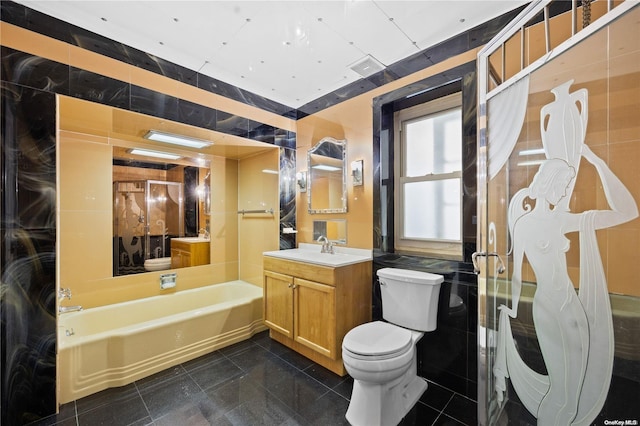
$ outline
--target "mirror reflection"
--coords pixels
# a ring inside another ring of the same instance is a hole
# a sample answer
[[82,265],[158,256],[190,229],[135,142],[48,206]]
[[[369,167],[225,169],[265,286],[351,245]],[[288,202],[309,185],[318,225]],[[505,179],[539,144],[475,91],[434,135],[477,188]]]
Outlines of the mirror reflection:
[[327,137],[318,142],[308,153],[307,160],[308,164],[308,213],[347,213],[346,188],[346,141]]
[[347,241],[347,221],[344,219],[336,219],[332,220],[313,221],[313,241],[317,241],[320,237],[324,236],[331,242],[335,244],[341,244],[346,245]]
[[200,159],[182,158],[167,162],[148,157],[133,154],[127,148],[113,147],[113,215],[114,219],[113,270],[114,276],[209,264],[210,258],[209,221],[207,215],[210,209],[210,176],[208,163]]

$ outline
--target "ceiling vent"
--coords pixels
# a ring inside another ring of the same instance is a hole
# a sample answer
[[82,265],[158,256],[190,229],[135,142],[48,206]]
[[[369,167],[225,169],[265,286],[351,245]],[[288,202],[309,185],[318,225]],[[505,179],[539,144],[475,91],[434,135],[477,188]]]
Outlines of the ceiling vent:
[[385,69],[385,65],[380,62],[370,55],[367,55],[362,59],[349,66],[349,68],[365,78]]

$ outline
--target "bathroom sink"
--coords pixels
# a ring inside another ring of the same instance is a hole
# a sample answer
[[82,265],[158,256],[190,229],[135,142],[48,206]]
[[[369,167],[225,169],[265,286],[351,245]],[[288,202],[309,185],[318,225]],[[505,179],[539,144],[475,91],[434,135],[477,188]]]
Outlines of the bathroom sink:
[[326,266],[335,267],[343,266],[372,260],[371,250],[349,248],[338,246],[334,246],[335,254],[327,253],[321,253],[321,245],[315,244],[301,243],[297,249],[292,249],[263,252],[265,256],[280,258],[289,260]]
[[170,240],[175,241],[187,243],[207,242],[211,240],[199,237],[179,237],[177,238],[173,238]]

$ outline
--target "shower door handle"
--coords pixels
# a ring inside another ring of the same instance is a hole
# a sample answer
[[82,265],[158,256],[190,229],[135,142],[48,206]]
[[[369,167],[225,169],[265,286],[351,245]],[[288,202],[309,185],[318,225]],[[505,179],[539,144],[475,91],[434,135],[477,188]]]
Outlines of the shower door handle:
[[481,272],[479,266],[477,262],[477,257],[483,257],[492,256],[497,258],[498,265],[497,272],[501,275],[506,269],[502,260],[498,253],[494,252],[486,253],[488,252],[474,252],[472,255],[472,261],[474,269],[474,273],[478,274]]

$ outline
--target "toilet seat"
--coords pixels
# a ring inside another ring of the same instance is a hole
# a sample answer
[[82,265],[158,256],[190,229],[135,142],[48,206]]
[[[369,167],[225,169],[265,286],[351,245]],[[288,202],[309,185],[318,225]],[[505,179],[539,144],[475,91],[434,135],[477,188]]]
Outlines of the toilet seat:
[[411,331],[382,321],[377,321],[361,325],[349,331],[344,337],[342,346],[344,351],[347,351],[349,355],[355,359],[368,360],[373,361],[394,358],[402,355],[412,350],[414,344]]

